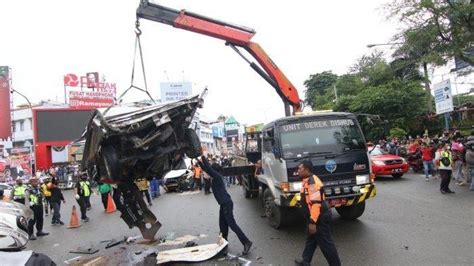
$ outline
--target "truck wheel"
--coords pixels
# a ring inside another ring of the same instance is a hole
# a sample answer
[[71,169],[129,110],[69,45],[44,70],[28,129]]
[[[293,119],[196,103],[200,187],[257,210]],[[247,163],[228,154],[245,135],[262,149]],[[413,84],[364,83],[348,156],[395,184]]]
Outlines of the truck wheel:
[[121,167],[117,152],[116,152],[115,148],[111,145],[105,145],[101,147],[101,152],[103,163],[104,164],[107,176],[115,181],[119,181],[122,180],[122,176]]
[[400,174],[393,174],[392,177],[396,179],[398,179],[402,177],[404,175],[402,174],[398,173]]
[[251,191],[248,190],[245,185],[242,186],[244,193],[244,197],[246,198],[250,198],[251,196]]
[[264,199],[264,211],[270,225],[276,229],[279,229],[283,227],[285,223],[286,212],[286,208],[275,205],[274,198],[269,188],[264,191],[263,197]]
[[336,210],[341,217],[345,220],[354,220],[361,216],[364,212],[365,208],[365,201],[362,201],[364,202],[355,205],[349,206],[347,206],[337,207]]
[[199,138],[194,130],[190,128],[186,128],[185,135],[185,139],[188,143],[188,147],[185,150],[186,155],[191,158],[196,158],[200,156],[201,156],[201,143],[199,139]]

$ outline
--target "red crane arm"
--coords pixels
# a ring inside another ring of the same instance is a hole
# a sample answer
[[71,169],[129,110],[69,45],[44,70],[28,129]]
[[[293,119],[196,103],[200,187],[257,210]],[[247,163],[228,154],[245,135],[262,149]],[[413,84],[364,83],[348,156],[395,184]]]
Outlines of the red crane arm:
[[[142,0],[137,10],[137,18],[142,18],[170,25],[174,27],[216,38],[224,40],[230,46],[249,63],[251,67],[269,83],[273,86],[285,104],[285,111],[286,115],[290,115],[289,105],[293,106],[293,112],[301,111],[301,100],[296,89],[280,69],[276,65],[266,53],[260,45],[250,40],[257,33],[252,29],[217,20],[187,11],[183,10],[180,11],[148,2],[148,0]],[[248,60],[236,47],[241,47],[256,59],[260,66]]]

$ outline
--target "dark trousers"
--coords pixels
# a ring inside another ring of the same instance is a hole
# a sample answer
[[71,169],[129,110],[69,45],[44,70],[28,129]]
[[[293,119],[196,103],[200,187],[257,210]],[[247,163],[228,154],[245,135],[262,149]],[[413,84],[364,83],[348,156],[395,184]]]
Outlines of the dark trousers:
[[51,204],[50,201],[50,197],[45,197],[44,204],[44,213],[48,214],[50,209],[51,210],[53,209]]
[[14,199],[14,201],[25,205],[25,198],[21,198],[19,199]]
[[451,178],[452,171],[450,170],[441,169],[439,170],[441,178],[440,189],[442,191],[450,191],[449,186],[449,185]]
[[81,219],[86,219],[87,217],[86,213],[87,211],[87,207],[85,197],[83,197],[81,196],[77,201],[78,205],[79,204],[81,215]]
[[30,220],[28,224],[28,231],[29,235],[32,235],[34,231],[33,232],[35,223],[36,225],[37,232],[41,232],[43,228],[43,205],[41,204],[37,205],[30,206],[30,208],[33,212],[34,216],[33,219]]
[[108,200],[108,196],[110,192],[106,192],[108,193],[101,193],[101,199],[105,210],[107,210]]
[[147,190],[143,190],[141,191],[142,195],[142,198],[144,194],[146,198],[148,203],[151,204],[151,199],[148,189]]
[[204,189],[206,194],[209,194],[210,192],[211,184],[211,180],[209,179],[204,178]]
[[91,207],[90,199],[90,195],[86,197],[84,197],[86,208],[90,209]]
[[227,203],[220,206],[219,219],[219,223],[220,231],[222,234],[223,238],[227,240],[228,237],[229,227],[234,231],[242,244],[245,244],[249,242],[249,240],[240,228],[236,223],[236,222],[233,215],[233,203],[232,202],[228,203]]
[[202,190],[202,185],[201,178],[194,178],[194,184],[193,188],[196,189]]
[[59,223],[60,221],[60,209],[61,203],[59,202],[50,202],[51,208],[52,206],[53,212],[52,223]]
[[336,248],[333,240],[331,234],[330,224],[332,219],[332,215],[330,211],[328,211],[323,214],[321,214],[316,225],[317,231],[315,234],[308,234],[306,241],[305,247],[302,256],[305,264],[310,265],[315,251],[318,246],[320,247],[323,254],[330,266],[341,265],[340,259]]

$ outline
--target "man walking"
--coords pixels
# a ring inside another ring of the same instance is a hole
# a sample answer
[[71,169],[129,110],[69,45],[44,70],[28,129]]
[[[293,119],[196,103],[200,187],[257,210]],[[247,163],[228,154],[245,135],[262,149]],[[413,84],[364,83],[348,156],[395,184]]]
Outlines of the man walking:
[[145,196],[150,207],[151,206],[152,206],[151,198],[149,192],[149,183],[147,179],[145,178],[140,178],[135,181],[136,184],[143,197],[143,195]]
[[308,223],[308,234],[304,250],[302,255],[302,259],[296,259],[295,261],[297,265],[310,265],[315,251],[318,246],[319,245],[323,254],[330,266],[336,266],[341,265],[340,259],[331,234],[330,224],[332,219],[332,215],[328,205],[325,200],[325,196],[323,190],[323,184],[319,178],[313,174],[313,165],[311,161],[305,159],[298,167],[298,174],[303,180],[303,185],[301,191],[301,202],[302,208]]
[[421,153],[422,151],[422,157],[424,169],[425,179],[427,182],[432,176],[432,174],[434,170],[433,158],[434,153],[432,145],[427,146],[429,145],[423,141]]
[[87,179],[87,175],[83,174],[81,177],[80,181],[76,183],[76,188],[75,193],[76,191],[76,200],[80,207],[81,216],[81,220],[84,222],[88,222],[90,220],[87,216],[87,208],[86,197],[89,197],[91,193],[90,187],[86,184]]
[[50,203],[52,208],[53,215],[51,224],[54,225],[64,225],[60,218],[61,217],[60,213],[61,201],[65,203],[64,197],[59,187],[58,186],[58,179],[56,178],[52,178],[51,182],[48,183],[48,188],[51,193]]
[[[32,210],[34,215],[33,218],[29,221],[28,226],[29,240],[37,240],[36,236],[40,237],[48,235],[50,234],[42,231],[43,227],[43,210],[42,197],[42,193],[38,184],[38,180],[36,177],[30,178],[31,186],[28,190],[29,200],[30,209]],[[37,233],[35,237],[34,233],[34,227],[36,223]]]
[[449,149],[449,144],[445,144],[441,153],[436,153],[436,158],[435,158],[439,163],[439,167],[438,167],[441,178],[440,188],[440,192],[443,194],[450,193],[454,193],[456,192],[450,190],[449,185],[451,178],[453,161],[451,153]]
[[16,202],[23,204],[25,204],[25,200],[27,188],[27,186],[23,184],[23,182],[21,178],[19,177],[17,177],[16,182],[16,184],[13,189],[13,200]]
[[228,240],[229,227],[235,232],[244,247],[242,254],[245,255],[249,254],[252,243],[243,232],[237,224],[234,218],[233,213],[233,202],[230,196],[226,190],[225,185],[223,180],[223,176],[213,169],[205,157],[203,156],[200,162],[199,162],[203,170],[209,174],[212,179],[211,183],[213,193],[216,200],[220,206],[219,219],[219,223],[220,231],[224,239]]

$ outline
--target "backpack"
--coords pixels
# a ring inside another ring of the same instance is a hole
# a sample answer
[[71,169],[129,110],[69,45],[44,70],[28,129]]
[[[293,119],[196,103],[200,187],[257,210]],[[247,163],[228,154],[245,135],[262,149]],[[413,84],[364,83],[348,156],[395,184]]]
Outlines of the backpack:
[[440,160],[443,165],[443,166],[447,167],[450,166],[451,162],[452,161],[448,158],[450,157],[444,156],[442,156]]

